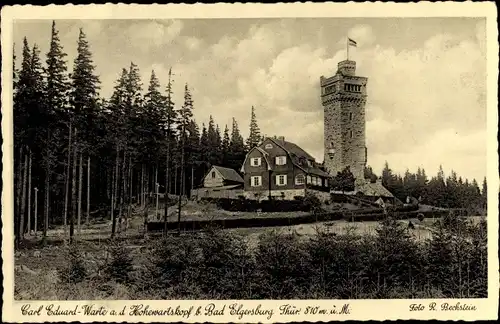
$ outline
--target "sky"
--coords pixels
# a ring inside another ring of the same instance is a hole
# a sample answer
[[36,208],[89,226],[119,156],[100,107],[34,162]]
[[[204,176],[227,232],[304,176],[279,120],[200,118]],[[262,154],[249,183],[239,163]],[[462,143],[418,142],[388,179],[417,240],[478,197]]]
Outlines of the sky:
[[[323,110],[320,99],[319,78],[335,75],[338,62],[346,59],[346,36],[354,39],[359,47],[350,49],[350,59],[357,61],[357,75],[368,77],[366,112],[366,141],[368,149],[368,163],[379,175],[386,160],[395,172],[416,171],[417,167],[423,167],[429,176],[435,175],[441,164],[447,174],[453,169],[461,176],[481,182],[486,174],[486,39],[485,18],[288,18],[284,19],[193,19],[171,20],[57,20],[56,24],[64,50],[67,54],[68,67],[71,71],[76,52],[78,33],[81,27],[86,33],[101,82],[101,96],[108,98],[123,67],[127,69],[132,61],[140,67],[144,88],[148,85],[151,70],[155,70],[164,90],[170,67],[174,74],[175,104],[181,106],[184,86],[187,82],[194,100],[194,117],[198,124],[207,123],[211,114],[222,130],[235,117],[245,138],[249,133],[250,111],[254,105],[261,133],[270,136],[282,136],[300,146],[321,162],[323,158]],[[45,60],[49,45],[52,20],[19,20],[14,23],[15,52],[20,56],[23,37],[27,37],[30,46],[37,43]]]

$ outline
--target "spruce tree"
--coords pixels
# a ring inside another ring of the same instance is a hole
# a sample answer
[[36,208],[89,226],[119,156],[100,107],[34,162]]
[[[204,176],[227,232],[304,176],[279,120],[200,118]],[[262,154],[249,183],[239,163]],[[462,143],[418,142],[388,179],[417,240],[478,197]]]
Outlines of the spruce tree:
[[200,147],[203,148],[202,153],[202,158],[204,162],[209,163],[209,151],[207,148],[209,147],[208,132],[206,127],[204,123],[202,125],[202,132],[200,138]]
[[227,166],[228,165],[228,161],[230,145],[229,130],[227,126],[228,125],[225,125],[224,134],[223,132],[223,137],[221,145],[222,153],[222,164],[223,166]]
[[242,164],[245,157],[246,152],[244,142],[239,130],[238,125],[235,119],[233,118],[232,130],[231,135],[229,150],[229,163],[230,167],[236,170],[240,170]]
[[180,235],[181,208],[182,197],[184,193],[185,189],[185,147],[187,139],[187,129],[190,122],[193,116],[193,101],[187,84],[186,82],[185,88],[184,99],[184,103],[182,107],[179,112],[179,120],[178,124],[179,136],[180,158],[181,158],[180,165],[180,190],[179,194],[178,217],[178,234]]
[[[100,81],[98,77],[95,73],[95,66],[93,65],[92,54],[85,33],[80,28],[77,46],[77,56],[74,61],[73,72],[71,76],[71,80],[70,103],[78,119],[77,123],[80,129],[79,156],[81,162],[84,154],[86,154],[87,166],[87,214],[86,221],[88,225],[90,215],[90,166],[91,156],[95,155],[99,143],[95,135],[95,131],[97,126],[98,110],[98,92],[100,88]],[[78,220],[78,227],[80,230],[81,199],[82,176],[82,163],[80,163],[79,195]]]
[[164,216],[164,235],[167,231],[167,219],[168,213],[169,197],[171,181],[171,168],[172,154],[173,150],[172,149],[175,145],[175,137],[174,124],[176,120],[177,114],[174,108],[172,85],[173,85],[172,72],[170,67],[168,82],[166,88],[166,92],[164,108],[163,115],[163,123],[165,131],[166,146],[165,169],[165,193]]
[[163,115],[163,107],[165,104],[165,97],[159,92],[160,84],[153,69],[151,75],[147,92],[144,97],[144,110],[140,117],[141,122],[140,135],[141,140],[139,141],[142,148],[143,157],[143,161],[154,161],[158,162],[159,157],[158,154],[158,145],[163,137],[164,135],[164,125],[162,125]]
[[257,123],[254,106],[252,106],[251,111],[250,131],[249,136],[247,139],[246,144],[248,149],[251,149],[256,146],[260,144],[261,140],[260,130]]
[[74,61],[73,72],[71,76],[71,82],[70,103],[76,113],[80,118],[78,122],[81,129],[80,134],[82,149],[86,151],[92,150],[97,144],[92,132],[95,128],[96,124],[98,105],[98,92],[100,88],[100,81],[98,77],[95,73],[95,66],[93,65],[92,54],[85,33],[80,28],[77,46],[77,56]]
[[219,150],[217,134],[215,124],[212,116],[210,115],[207,134],[208,145],[207,150],[208,148],[208,161],[210,165],[216,165],[218,161],[217,160],[218,152]]
[[483,180],[481,194],[483,202],[483,208],[486,209],[487,207],[487,199],[488,201],[487,194],[487,180],[485,176]]

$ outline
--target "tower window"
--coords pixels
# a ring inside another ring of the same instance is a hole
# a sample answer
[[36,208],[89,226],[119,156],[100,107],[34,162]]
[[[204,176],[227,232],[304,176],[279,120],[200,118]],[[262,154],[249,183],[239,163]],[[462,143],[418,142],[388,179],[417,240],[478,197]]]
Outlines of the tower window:
[[349,114],[349,120],[352,121],[353,117],[353,115],[351,111]]

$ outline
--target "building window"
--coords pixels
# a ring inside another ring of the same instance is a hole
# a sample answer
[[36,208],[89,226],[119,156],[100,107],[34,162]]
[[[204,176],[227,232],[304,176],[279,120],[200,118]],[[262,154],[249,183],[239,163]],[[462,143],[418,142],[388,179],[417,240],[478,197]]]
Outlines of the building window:
[[349,119],[351,122],[353,118],[353,114],[351,111],[349,114]]
[[287,184],[287,176],[285,175],[277,175],[276,178],[276,184],[279,186],[283,186]]
[[307,178],[307,184],[310,184],[311,182],[311,176],[308,175]]
[[303,185],[305,182],[305,178],[303,174],[300,174],[296,176],[295,180],[295,184],[298,185]]
[[261,158],[259,157],[257,158],[251,158],[251,166],[260,166],[261,164]]
[[273,145],[271,144],[266,144],[265,147],[265,149],[272,149],[273,147]]
[[216,176],[216,174],[214,170],[212,173],[212,178],[215,178]]
[[353,138],[353,133],[351,129],[350,134],[350,138]]
[[251,186],[254,187],[258,187],[262,185],[261,176],[252,176],[251,179]]
[[277,165],[286,165],[286,156],[277,156],[275,159],[276,166]]

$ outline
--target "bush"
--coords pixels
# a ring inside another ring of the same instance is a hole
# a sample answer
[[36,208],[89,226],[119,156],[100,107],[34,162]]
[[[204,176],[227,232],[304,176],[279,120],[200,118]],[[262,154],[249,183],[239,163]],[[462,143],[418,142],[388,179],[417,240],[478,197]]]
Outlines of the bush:
[[111,260],[110,264],[106,267],[106,272],[109,277],[119,283],[131,283],[131,274],[133,270],[133,266],[132,259],[130,256],[129,251],[125,248],[123,244],[119,243],[113,243],[110,250]]
[[419,244],[409,233],[407,226],[391,217],[386,217],[380,224],[374,244],[374,253],[369,256],[370,270],[368,276],[374,285],[374,289],[379,298],[387,298],[388,290],[390,287],[399,286],[409,289],[414,286],[418,286],[425,283],[424,261]]
[[60,278],[62,282],[67,283],[77,283],[83,281],[87,276],[87,272],[85,267],[83,261],[82,253],[79,251],[77,245],[71,244],[68,249],[66,253],[67,253],[67,259],[69,263],[68,266],[60,271]]
[[249,252],[246,242],[240,237],[213,228],[208,230],[199,242],[201,253],[201,262],[198,266],[204,270],[200,272],[200,279],[199,281],[203,291],[212,298],[219,299],[243,299],[252,297],[252,287],[255,264],[253,256]]
[[317,294],[323,298],[332,299],[345,299],[356,298],[360,293],[366,271],[369,271],[366,261],[371,253],[373,253],[373,244],[359,236],[349,232],[344,235],[338,235],[334,233],[320,231],[310,241],[308,245],[309,253],[311,257],[313,280],[317,284],[315,287]]
[[301,241],[296,233],[287,234],[273,230],[260,236],[255,258],[256,262],[256,283],[259,288],[253,298],[278,299],[283,299],[306,298],[311,282],[311,266],[309,254],[303,241]]
[[172,294],[198,294],[197,287],[199,283],[199,272],[204,270],[200,266],[201,260],[200,251],[196,237],[189,235],[179,237],[177,236],[168,236],[154,242],[157,247],[153,251],[154,255],[152,261],[155,266],[154,272],[156,273],[156,278],[157,286],[165,291],[165,289],[170,289]]
[[315,195],[309,192],[307,192],[302,202],[303,206],[303,209],[306,210],[310,211],[314,213],[319,213],[323,211],[322,207],[320,206],[322,205],[320,199]]

